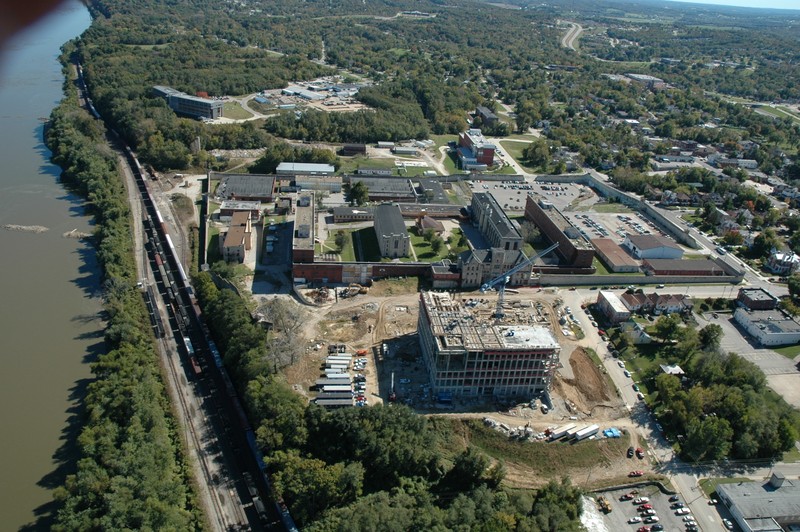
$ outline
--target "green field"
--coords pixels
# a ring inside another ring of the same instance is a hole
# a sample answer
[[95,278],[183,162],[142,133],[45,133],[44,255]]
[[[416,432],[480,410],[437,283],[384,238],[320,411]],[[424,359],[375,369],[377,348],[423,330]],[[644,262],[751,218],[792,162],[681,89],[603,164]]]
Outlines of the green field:
[[528,166],[525,162],[522,153],[529,143],[530,142],[516,142],[508,140],[499,142],[501,145],[510,156],[525,170],[530,173],[535,173],[538,169]]
[[[351,262],[356,261],[352,234],[351,230],[343,229],[347,237],[345,244],[339,254],[343,262]],[[336,232],[332,232],[324,242],[323,245],[315,244],[315,253],[337,253],[337,247],[335,242]]]
[[361,155],[350,157],[340,157],[341,166],[337,172],[339,174],[353,174],[358,168],[393,169],[393,175],[397,175],[395,159],[389,158],[372,158]]
[[793,359],[799,355],[800,355],[800,345],[789,345],[791,346],[786,346],[772,349],[777,353],[782,355],[788,358]]
[[748,478],[736,477],[732,478],[724,477],[722,478],[708,478],[700,480],[699,484],[705,495],[709,497],[715,492],[719,484],[736,484],[744,482],[754,482]]
[[252,113],[244,109],[238,102],[234,101],[226,101],[223,105],[223,116],[227,118],[238,120],[248,119],[253,117]]
[[423,236],[416,235],[416,228],[410,228],[408,232],[410,237],[411,243],[414,249],[418,261],[423,262],[437,262],[448,256],[449,250],[445,242],[438,254],[434,253],[429,242],[425,241]]

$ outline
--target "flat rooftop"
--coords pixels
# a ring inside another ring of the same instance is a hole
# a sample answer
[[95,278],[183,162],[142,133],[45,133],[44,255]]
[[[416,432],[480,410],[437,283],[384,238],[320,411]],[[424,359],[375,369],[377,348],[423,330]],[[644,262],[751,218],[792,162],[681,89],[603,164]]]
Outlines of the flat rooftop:
[[224,199],[229,199],[237,197],[252,197],[271,198],[273,193],[275,182],[275,175],[245,174],[223,174],[213,173],[211,177],[220,179],[220,183],[216,191],[217,196]]
[[739,310],[746,312],[750,322],[769,333],[793,333],[800,332],[800,324],[779,310],[747,310],[743,308]]
[[303,192],[298,195],[295,213],[295,220],[293,244],[293,249],[314,249],[315,225],[314,215],[315,209],[315,204],[313,192]]
[[416,198],[416,192],[410,179],[387,178],[356,176],[350,176],[350,185],[361,182],[367,187],[370,196],[377,195],[382,195],[405,196],[412,198]]
[[462,301],[453,299],[449,293],[422,292],[421,296],[422,302],[430,320],[433,335],[442,350],[455,349],[464,349],[472,351],[489,351],[493,350],[514,351],[543,350],[559,350],[560,346],[549,329],[542,326],[495,324],[491,316],[479,313],[463,304]]
[[776,488],[770,481],[719,484],[718,490],[722,496],[728,499],[734,504],[748,523],[763,524],[761,520],[771,521],[771,517],[781,522],[785,518],[796,519],[800,514],[800,482],[785,477],[781,486]]
[[627,313],[630,311],[628,309],[621,300],[614,292],[608,291],[601,291],[600,294],[608,303],[615,312],[620,313]]
[[490,209],[489,217],[502,238],[514,237],[512,238],[521,238],[520,234],[492,194],[488,192],[475,192],[473,195],[474,200],[481,204],[483,210]]
[[326,164],[308,163],[285,162],[281,162],[278,166],[276,170],[277,173],[296,173],[301,174],[305,173],[316,174],[333,174],[335,170],[334,166]]
[[762,288],[741,288],[739,292],[749,299],[753,301],[774,301],[778,299],[770,293]]
[[236,210],[260,210],[262,205],[260,201],[248,201],[226,200],[221,203],[220,209],[225,210],[225,209]]
[[612,239],[606,238],[597,238],[590,241],[597,251],[603,254],[604,257],[615,266],[630,266],[639,268],[639,262],[634,259],[617,244]]
[[555,205],[548,201],[542,196],[536,193],[527,193],[542,209],[554,225],[566,236],[570,239],[570,241],[576,249],[582,249],[595,250],[589,241],[581,235],[580,229],[571,222]]

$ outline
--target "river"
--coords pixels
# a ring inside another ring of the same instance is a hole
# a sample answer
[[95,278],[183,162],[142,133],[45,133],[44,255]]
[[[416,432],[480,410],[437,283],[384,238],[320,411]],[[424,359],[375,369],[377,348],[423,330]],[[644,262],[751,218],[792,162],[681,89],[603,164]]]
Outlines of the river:
[[[57,58],[62,44],[83,32],[91,24],[87,8],[76,0],[67,0],[54,12],[9,43],[0,59],[0,225],[41,226],[49,229],[41,233],[0,229],[0,290],[3,300],[0,310],[0,426],[3,432],[0,443],[0,530],[17,530],[49,512],[53,488],[63,482],[65,472],[71,472],[78,418],[75,413],[91,375],[89,363],[103,348],[103,324],[100,318],[99,273],[93,248],[86,242],[62,236],[73,229],[84,232],[92,230],[79,198],[67,192],[57,181],[61,170],[49,162],[50,153],[42,142],[42,117],[47,117],[62,96],[62,73]],[[46,529],[46,518],[32,526]]]

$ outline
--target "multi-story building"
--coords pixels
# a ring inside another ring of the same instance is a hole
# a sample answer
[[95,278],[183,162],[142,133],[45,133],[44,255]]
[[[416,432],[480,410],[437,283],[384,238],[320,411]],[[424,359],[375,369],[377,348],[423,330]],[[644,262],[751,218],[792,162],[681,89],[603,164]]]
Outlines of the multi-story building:
[[313,263],[314,259],[316,230],[315,203],[313,191],[304,191],[298,195],[296,204],[292,248],[292,261],[295,263]]
[[223,116],[223,101],[215,100],[190,95],[169,87],[163,86],[154,86],[153,91],[156,95],[165,99],[169,107],[177,113],[183,115],[195,118],[202,118],[215,119]]
[[542,235],[551,243],[559,242],[559,247],[555,250],[565,265],[577,268],[591,268],[594,257],[594,249],[588,241],[580,234],[580,230],[551,203],[539,196],[535,197],[529,193],[526,200],[525,218],[535,224],[540,230]]
[[743,482],[720,484],[717,488],[717,493],[742,531],[747,532],[779,532],[797,530],[800,526],[800,482],[778,471],[773,471],[769,480],[765,481]]
[[380,204],[375,210],[374,223],[374,228],[378,242],[382,257],[387,257],[396,258],[409,256],[410,248],[410,238],[399,207],[395,204],[387,204]]
[[[475,288],[502,275],[527,259],[522,250],[511,250],[507,251],[501,248],[467,250],[459,255],[458,267],[461,272],[461,288]],[[529,286],[532,273],[533,263],[512,275],[508,282],[508,286]]]
[[232,213],[231,224],[227,232],[223,241],[222,248],[223,259],[227,262],[244,262],[247,251],[251,249],[252,231],[250,212],[246,211],[238,211]]
[[772,250],[766,266],[772,272],[779,275],[789,275],[796,272],[800,269],[800,256],[799,256],[791,251],[784,251]]
[[470,129],[459,134],[457,154],[461,168],[465,170],[491,167],[494,163],[494,154],[496,149],[495,145],[486,141],[482,134],[480,129]]
[[610,291],[600,291],[598,295],[597,304],[600,310],[610,322],[616,324],[628,320],[631,316],[631,312],[615,293]]
[[736,299],[737,304],[751,310],[772,310],[778,307],[778,298],[763,288],[740,288]]
[[474,192],[471,204],[473,218],[477,224],[479,229],[490,246],[507,250],[522,250],[522,238],[519,232],[497,202],[491,193],[485,192]]
[[743,307],[738,307],[734,313],[734,320],[745,329],[747,333],[757,340],[762,346],[776,346],[794,344],[800,341],[800,324],[788,315],[779,310],[749,310]]
[[211,180],[219,179],[219,184],[215,193],[216,197],[223,200],[252,201],[259,201],[265,203],[270,203],[274,200],[275,179],[275,175],[255,174],[226,174],[211,172]]
[[515,397],[528,400],[547,391],[559,363],[560,347],[549,329],[536,325],[502,325],[494,323],[488,313],[481,314],[445,293],[422,292],[420,296],[418,331],[423,356],[434,394],[447,394],[470,397]]

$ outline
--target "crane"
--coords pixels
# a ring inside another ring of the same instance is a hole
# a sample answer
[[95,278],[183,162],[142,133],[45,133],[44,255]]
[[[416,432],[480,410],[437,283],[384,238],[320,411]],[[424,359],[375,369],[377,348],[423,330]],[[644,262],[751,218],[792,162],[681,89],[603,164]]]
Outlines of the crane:
[[505,285],[509,282],[512,275],[530,265],[534,261],[539,258],[554,250],[560,245],[557,241],[551,246],[527,259],[512,268],[508,271],[481,286],[480,291],[483,293],[489,290],[499,284],[497,308],[494,316],[498,319],[503,318],[503,308]]

